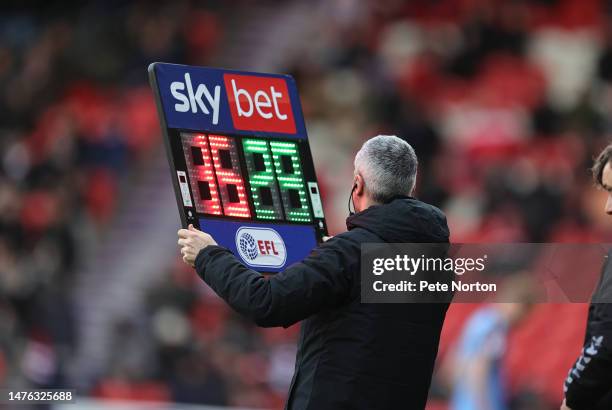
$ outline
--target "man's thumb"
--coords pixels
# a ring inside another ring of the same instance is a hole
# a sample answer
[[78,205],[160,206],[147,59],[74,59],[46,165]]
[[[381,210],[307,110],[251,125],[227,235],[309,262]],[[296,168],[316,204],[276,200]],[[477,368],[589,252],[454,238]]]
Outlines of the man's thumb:
[[188,227],[189,230],[193,231],[197,231],[197,229],[192,225],[194,224],[189,224]]

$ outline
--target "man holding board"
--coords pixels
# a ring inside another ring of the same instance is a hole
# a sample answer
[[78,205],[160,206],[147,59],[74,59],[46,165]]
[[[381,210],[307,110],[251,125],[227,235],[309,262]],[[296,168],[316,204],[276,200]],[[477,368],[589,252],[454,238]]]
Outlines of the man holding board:
[[410,197],[414,189],[418,162],[412,146],[396,136],[378,136],[366,142],[356,156],[351,197],[355,210],[347,220],[347,231],[321,244],[327,228],[297,90],[292,77],[156,63],[148,67],[164,135],[182,226],[178,241],[184,261],[195,268],[199,276],[236,311],[263,327],[289,326],[303,320],[294,376],[285,408],[293,410],[384,409],[424,409],[438,347],[439,338],[448,303],[420,303],[386,304],[361,303],[361,243],[448,243],[449,233],[445,217],[439,209]]
[[268,278],[246,267],[227,249],[217,245],[213,237],[190,226],[177,232],[184,261],[195,268],[199,276],[236,311],[264,327],[280,326],[287,327],[303,319],[297,357],[296,368],[286,406],[289,410],[318,410],[361,409],[368,410],[425,409],[426,401],[443,322],[448,307],[448,303],[365,304],[360,301],[360,256],[362,243],[396,243],[401,242],[448,243],[449,233],[445,217],[439,209],[410,197],[416,181],[417,159],[411,146],[396,136],[378,136],[366,142],[356,156],[353,185],[351,196],[356,213],[347,218],[347,232],[337,235],[316,248],[303,260]]

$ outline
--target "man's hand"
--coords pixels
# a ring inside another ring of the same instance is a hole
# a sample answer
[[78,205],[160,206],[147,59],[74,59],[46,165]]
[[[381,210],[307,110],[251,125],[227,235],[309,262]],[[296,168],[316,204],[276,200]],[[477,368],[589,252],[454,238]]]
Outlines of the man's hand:
[[187,229],[181,229],[177,232],[179,237],[178,244],[181,248],[181,253],[184,262],[193,267],[195,263],[195,259],[201,250],[210,245],[217,245],[216,241],[212,237],[212,236],[195,228],[190,224]]
[[560,408],[560,410],[572,410],[566,405],[566,401],[565,398]]

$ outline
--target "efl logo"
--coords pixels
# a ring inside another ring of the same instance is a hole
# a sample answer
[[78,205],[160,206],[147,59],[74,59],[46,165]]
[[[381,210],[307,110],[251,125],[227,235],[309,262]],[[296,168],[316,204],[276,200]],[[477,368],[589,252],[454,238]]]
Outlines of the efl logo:
[[236,233],[235,242],[236,240],[236,247],[241,257],[246,264],[255,267],[272,267],[277,268],[283,266],[286,260],[286,250],[284,242],[281,236],[274,230],[270,228],[242,227]]
[[224,74],[224,80],[234,127],[240,130],[264,131],[273,132],[295,134],[296,128],[289,94],[285,78],[279,78],[228,74]]

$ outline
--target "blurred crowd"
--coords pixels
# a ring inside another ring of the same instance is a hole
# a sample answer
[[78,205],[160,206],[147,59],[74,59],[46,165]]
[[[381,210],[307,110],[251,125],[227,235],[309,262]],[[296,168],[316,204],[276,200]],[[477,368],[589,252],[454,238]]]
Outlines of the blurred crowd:
[[[221,9],[213,2],[202,4],[179,2],[152,6],[144,2],[93,2],[62,3],[3,5],[0,17],[0,386],[72,387],[71,366],[79,346],[74,296],[76,276],[92,248],[104,238],[105,230],[126,194],[126,184],[145,170],[152,153],[160,148],[159,125],[146,74],[148,64],[157,60],[204,64],[219,46]],[[108,379],[130,384],[132,375],[126,371],[118,376],[109,366],[108,372],[90,386],[91,394],[108,394]],[[129,325],[117,324],[117,333],[129,333]],[[223,390],[213,386],[223,398],[210,401],[225,402]],[[169,382],[174,376],[165,373],[161,379]],[[147,379],[160,375],[145,374],[137,377]]]
[[[310,14],[312,29],[285,66],[273,70],[294,74],[298,84],[329,225],[333,234],[344,230],[354,154],[365,139],[379,133],[398,134],[414,146],[420,161],[417,197],[440,207],[447,213],[453,242],[607,242],[612,234],[603,221],[603,199],[593,186],[588,169],[595,153],[610,140],[612,97],[612,11],[604,0],[457,0],[375,1],[342,0],[315,3]],[[0,385],[70,386],[72,358],[78,348],[77,315],[73,305],[75,277],[89,251],[104,239],[104,231],[129,193],[125,183],[149,167],[152,152],[161,149],[156,113],[145,70],[152,60],[211,66],[227,42],[227,19],[241,7],[256,7],[246,0],[229,6],[219,2],[92,2],[71,6],[51,5],[29,9],[18,7],[0,13]],[[142,399],[277,408],[282,404],[292,374],[297,328],[259,330],[224,307],[179,260],[168,265],[166,279],[143,291],[149,319],[145,325],[119,321],[108,367],[82,393],[96,397]]]

